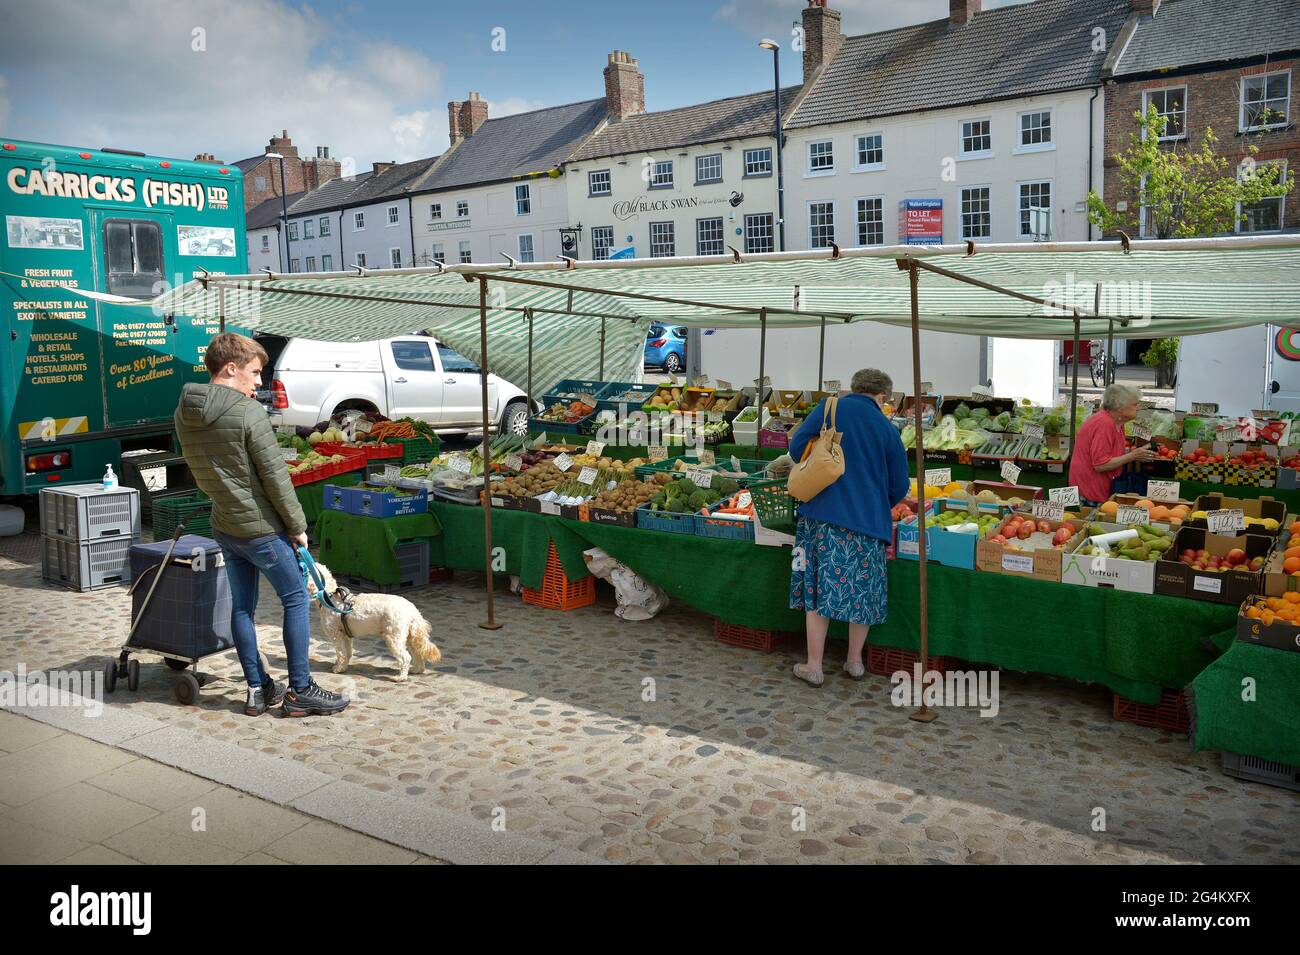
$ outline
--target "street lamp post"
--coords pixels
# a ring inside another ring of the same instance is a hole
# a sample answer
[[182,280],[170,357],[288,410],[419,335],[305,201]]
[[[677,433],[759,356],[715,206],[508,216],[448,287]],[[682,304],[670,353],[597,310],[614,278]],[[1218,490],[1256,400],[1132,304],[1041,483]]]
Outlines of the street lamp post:
[[279,160],[281,179],[281,188],[282,212],[284,243],[284,257],[281,261],[281,271],[290,271],[286,266],[286,262],[292,262],[289,245],[290,240],[288,230],[286,189],[284,159],[283,155],[278,153],[266,153],[264,158]]
[[773,54],[774,76],[774,131],[776,160],[779,239],[780,252],[785,250],[784,197],[783,179],[780,82],[779,75],[779,45],[774,41],[766,38],[760,41],[760,47],[771,50]]

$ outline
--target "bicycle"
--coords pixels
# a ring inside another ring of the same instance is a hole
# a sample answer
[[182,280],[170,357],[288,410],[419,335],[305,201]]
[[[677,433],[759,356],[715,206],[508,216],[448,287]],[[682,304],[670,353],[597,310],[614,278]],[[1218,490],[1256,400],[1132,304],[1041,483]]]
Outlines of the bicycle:
[[1092,380],[1094,386],[1103,387],[1109,384],[1109,374],[1111,370],[1109,366],[1111,360],[1105,349],[1105,343],[1100,340],[1093,340],[1089,341],[1090,349],[1090,372]]

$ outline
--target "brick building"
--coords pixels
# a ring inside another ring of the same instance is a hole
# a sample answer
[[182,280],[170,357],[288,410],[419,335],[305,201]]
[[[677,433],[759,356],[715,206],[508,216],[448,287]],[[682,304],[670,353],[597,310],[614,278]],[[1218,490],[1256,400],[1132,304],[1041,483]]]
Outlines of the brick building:
[[[1300,107],[1295,94],[1296,71],[1300,63],[1300,0],[1130,0],[1131,13],[1102,72],[1105,85],[1104,199],[1112,209],[1116,202],[1139,203],[1138,194],[1125,195],[1115,156],[1125,150],[1138,124],[1134,116],[1153,103],[1168,119],[1164,142],[1171,149],[1198,149],[1208,126],[1218,138],[1214,151],[1237,165],[1249,155],[1249,144],[1258,147],[1257,162],[1281,162],[1289,178],[1300,164]],[[1295,192],[1242,211],[1248,218],[1237,225],[1237,232],[1300,231],[1300,200]]]
[[[314,157],[303,159],[285,129],[281,135],[271,137],[263,154],[236,161],[233,165],[241,170],[244,177],[244,203],[246,212],[270,199],[277,199],[286,192],[290,195],[308,192],[341,175],[341,163],[330,156],[330,146],[318,146]],[[275,153],[284,157],[282,183],[280,160],[266,157],[265,153]]]

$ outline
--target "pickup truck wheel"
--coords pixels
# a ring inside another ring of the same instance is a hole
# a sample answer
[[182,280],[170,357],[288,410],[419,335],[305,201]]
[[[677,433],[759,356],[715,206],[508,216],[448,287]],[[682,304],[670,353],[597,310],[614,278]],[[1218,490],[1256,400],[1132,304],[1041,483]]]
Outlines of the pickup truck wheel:
[[527,404],[523,400],[509,403],[504,413],[500,430],[503,433],[518,436],[528,436],[529,416]]

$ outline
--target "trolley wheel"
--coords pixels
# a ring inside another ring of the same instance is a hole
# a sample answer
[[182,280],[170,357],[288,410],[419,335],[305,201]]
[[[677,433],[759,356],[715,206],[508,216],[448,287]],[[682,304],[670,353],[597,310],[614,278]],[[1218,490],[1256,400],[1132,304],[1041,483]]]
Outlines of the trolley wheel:
[[175,687],[175,695],[179,702],[186,705],[193,703],[197,700],[200,690],[200,685],[193,673],[187,672],[178,677]]
[[109,661],[104,668],[104,689],[106,693],[112,693],[116,686],[118,662],[114,659]]
[[138,689],[140,668],[139,667],[139,661],[135,659],[131,659],[127,665],[127,685],[129,690],[134,692]]
[[164,658],[166,665],[173,670],[182,671],[189,667],[189,662],[170,658]]

